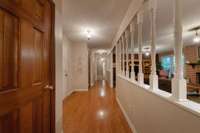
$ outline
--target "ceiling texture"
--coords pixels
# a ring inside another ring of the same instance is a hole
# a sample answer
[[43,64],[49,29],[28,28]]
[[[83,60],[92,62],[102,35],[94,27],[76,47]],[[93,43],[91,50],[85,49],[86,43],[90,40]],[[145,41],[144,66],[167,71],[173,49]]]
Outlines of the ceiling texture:
[[[113,39],[121,23],[130,4],[134,0],[64,0],[64,27],[65,32],[70,40],[77,43],[82,42],[86,42],[90,48],[100,49],[104,49],[111,48]],[[156,43],[157,47],[156,47],[158,51],[165,51],[173,48],[174,42],[174,22],[173,15],[174,10],[173,8],[174,0],[158,0],[157,17],[156,21],[157,25],[157,36]],[[193,38],[196,33],[187,31],[192,28],[200,25],[200,0],[183,0],[183,39],[184,45],[198,45],[193,43]],[[149,12],[146,7],[144,14],[143,35],[143,41],[146,46],[150,45],[150,23]],[[86,34],[85,33],[88,28],[92,32],[92,36],[91,40],[87,40]]]
[[[174,43],[174,8],[173,10],[174,4],[174,0],[158,0],[157,15],[156,22],[157,34],[156,45],[157,51],[165,51],[173,49]],[[182,18],[183,26],[183,42],[185,46],[190,45],[199,45],[192,42],[195,35],[195,32],[192,32],[188,30],[190,29],[200,25],[200,1],[198,0],[182,0],[183,2],[183,20]],[[150,33],[149,35],[150,29],[150,21],[148,9],[146,7],[144,14],[144,22],[143,29],[144,43],[147,45],[151,45],[149,44],[150,40]]]
[[[104,49],[111,48],[112,44],[112,41],[119,27],[128,8],[130,3],[133,0],[64,0],[64,29],[66,34],[71,41],[77,43],[83,42],[87,42],[89,47],[99,49],[97,48]],[[87,31],[85,30],[90,30],[92,34],[92,38],[88,41],[85,33]]]

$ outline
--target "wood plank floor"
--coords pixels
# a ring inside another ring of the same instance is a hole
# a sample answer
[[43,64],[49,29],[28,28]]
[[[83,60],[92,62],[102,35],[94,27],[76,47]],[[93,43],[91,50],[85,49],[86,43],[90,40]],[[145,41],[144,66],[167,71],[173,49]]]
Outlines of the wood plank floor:
[[64,100],[64,133],[131,133],[131,130],[128,125],[116,101],[114,89],[109,88],[105,83],[105,81],[99,81],[87,92],[76,92],[71,95]]

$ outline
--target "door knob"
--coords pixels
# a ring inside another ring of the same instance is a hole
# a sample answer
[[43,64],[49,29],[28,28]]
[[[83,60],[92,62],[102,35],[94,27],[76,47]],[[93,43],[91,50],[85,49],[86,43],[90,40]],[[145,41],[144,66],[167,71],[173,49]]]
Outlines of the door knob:
[[50,90],[54,90],[53,86],[49,85],[47,85],[43,88]]

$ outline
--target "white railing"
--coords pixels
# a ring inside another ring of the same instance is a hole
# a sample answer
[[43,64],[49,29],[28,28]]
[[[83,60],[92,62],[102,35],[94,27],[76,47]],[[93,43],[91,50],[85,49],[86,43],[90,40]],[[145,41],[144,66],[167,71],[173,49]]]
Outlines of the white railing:
[[[182,30],[182,9],[181,5],[182,0],[174,0],[174,18],[175,22],[174,29],[175,27],[174,38],[175,41],[174,46],[174,50],[176,63],[175,74],[174,78],[172,80],[172,94],[165,92],[161,91],[158,87],[158,77],[156,73],[156,16],[157,4],[157,0],[148,0],[143,4],[148,5],[149,16],[151,24],[150,23],[151,29],[150,35],[151,37],[151,73],[149,78],[150,86],[144,85],[144,75],[142,71],[142,43],[143,45],[142,39],[142,35],[143,13],[143,8],[139,11],[126,30],[119,40],[116,47],[117,49],[117,75],[133,83],[138,85],[147,90],[172,102],[200,115],[200,104],[195,103],[187,99],[187,90],[186,81],[183,76],[184,67],[182,57],[183,57],[182,53],[183,49]],[[137,28],[137,34],[139,49],[139,73],[136,82],[135,77],[134,67],[135,43],[134,36]],[[132,63],[131,70],[131,77],[127,76],[129,72],[129,65],[128,67],[129,58],[128,58],[131,53],[131,65]],[[128,49],[128,43],[130,42],[131,48],[132,49]]]
[[[121,64],[116,65],[120,68],[117,69],[119,74],[125,75],[127,78],[132,78],[130,79],[135,80],[134,63],[134,42],[135,29],[137,29],[138,44],[139,54],[138,52],[139,60],[139,71],[137,79],[138,79],[139,84],[144,84],[144,77],[142,64],[143,56],[142,48],[143,43],[142,36],[142,31],[144,8],[147,4],[148,6],[149,16],[151,24],[151,33],[150,31],[151,41],[151,73],[149,78],[150,84],[150,89],[153,90],[157,90],[158,88],[158,77],[156,73],[156,16],[157,4],[157,0],[147,0],[149,1],[145,1],[144,5],[146,5],[141,9],[140,10],[135,17],[119,40],[116,47],[117,48],[117,53],[118,57],[117,62]],[[187,93],[186,86],[186,81],[183,76],[183,67],[182,52],[183,48],[182,33],[182,10],[181,6],[182,4],[182,0],[174,0],[175,8],[174,18],[175,22],[175,27],[174,25],[175,31],[175,42],[174,49],[176,64],[176,70],[174,78],[172,81],[172,98],[173,98],[178,101],[184,101],[188,98],[186,98]],[[131,77],[129,77],[129,65],[128,67],[129,60],[128,55],[131,54],[132,56],[131,61],[132,59],[132,72]],[[129,42],[131,42],[131,49],[128,49]],[[135,22],[136,20],[137,24]],[[131,41],[128,40],[131,39]]]

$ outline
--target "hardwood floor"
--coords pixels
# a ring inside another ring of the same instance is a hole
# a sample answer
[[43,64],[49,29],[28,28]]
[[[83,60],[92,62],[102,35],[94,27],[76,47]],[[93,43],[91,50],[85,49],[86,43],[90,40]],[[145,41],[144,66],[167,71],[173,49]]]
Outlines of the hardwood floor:
[[99,81],[87,92],[76,92],[71,95],[64,100],[64,132],[67,133],[131,133],[131,130],[122,113],[117,103],[115,98],[115,94],[114,90],[110,88],[106,85],[105,81]]

